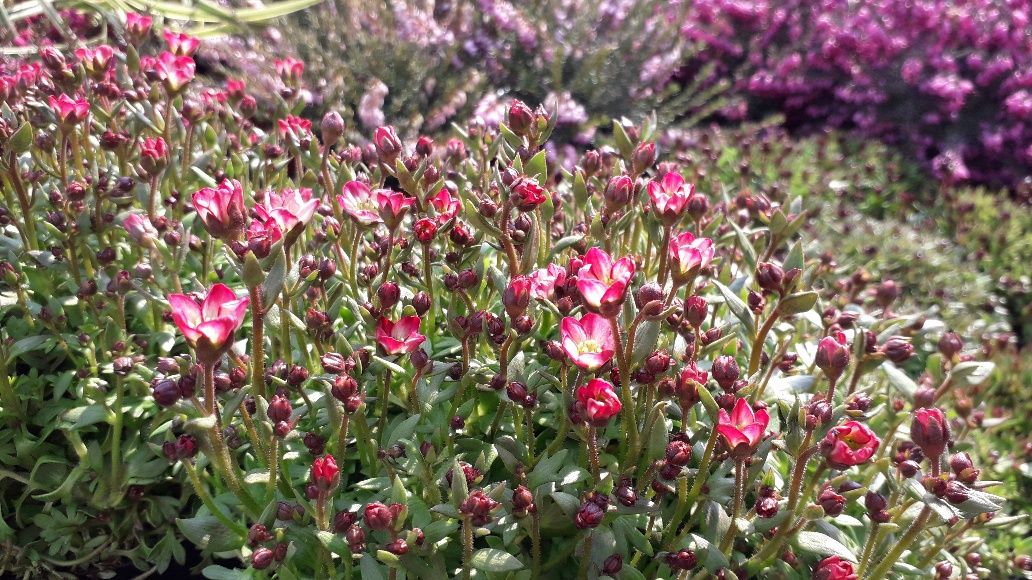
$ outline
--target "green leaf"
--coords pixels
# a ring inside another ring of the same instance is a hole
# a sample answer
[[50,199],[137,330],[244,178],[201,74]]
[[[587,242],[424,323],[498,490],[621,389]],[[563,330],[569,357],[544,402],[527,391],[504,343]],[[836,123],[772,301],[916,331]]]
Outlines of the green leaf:
[[917,384],[904,372],[890,362],[885,361],[880,368],[887,377],[891,385],[909,400],[912,401],[917,389]]
[[817,302],[818,296],[817,292],[808,291],[791,294],[783,298],[779,304],[779,308],[782,313],[789,316],[802,313],[811,310]]
[[991,374],[995,366],[994,362],[988,361],[968,361],[959,363],[955,366],[952,372],[952,379],[959,384],[969,386],[976,386],[985,382]]
[[213,564],[206,567],[202,570],[202,575],[211,580],[241,580],[250,579],[251,575],[244,570],[226,568],[222,566]]
[[241,538],[228,529],[212,515],[204,515],[193,518],[181,518],[176,520],[176,524],[186,538],[203,550],[214,552],[222,552],[238,549],[242,542]]
[[720,282],[714,280],[713,283],[718,289],[724,298],[725,302],[732,313],[742,324],[750,335],[753,333],[754,327],[751,314],[746,304],[740,299],[736,293]]
[[528,161],[524,168],[525,174],[536,179],[539,184],[544,184],[547,178],[546,150],[542,149]]
[[488,572],[504,572],[518,570],[523,568],[523,563],[514,556],[505,551],[491,548],[484,548],[475,552],[471,560],[471,565],[476,568]]
[[25,152],[31,147],[33,139],[33,132],[30,122],[24,122],[19,128],[10,138],[9,142],[11,150],[15,153],[20,154]]
[[857,559],[851,550],[837,540],[829,536],[822,533],[810,531],[800,531],[796,539],[796,545],[802,551],[823,556],[837,556],[847,560],[856,563]]
[[634,146],[621,123],[617,120],[613,119],[613,128],[614,138],[621,155],[625,160],[629,160],[633,152]]
[[639,363],[655,350],[658,341],[660,329],[660,322],[653,320],[647,320],[641,323],[635,334],[635,339],[632,351],[632,359],[634,363]]

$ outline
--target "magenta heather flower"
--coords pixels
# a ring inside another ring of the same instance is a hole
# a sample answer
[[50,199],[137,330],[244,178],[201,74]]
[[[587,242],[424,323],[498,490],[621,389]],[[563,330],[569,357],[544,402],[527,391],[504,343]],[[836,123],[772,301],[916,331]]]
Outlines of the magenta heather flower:
[[442,187],[440,191],[428,200],[430,205],[436,213],[436,219],[439,224],[443,224],[454,218],[458,215],[462,208],[461,200],[457,197],[452,195],[447,188]]
[[583,370],[593,372],[611,360],[615,353],[614,340],[612,328],[608,320],[599,315],[592,313],[587,313],[579,319],[571,317],[564,317],[560,325],[561,341],[562,347],[573,363]]
[[162,33],[170,52],[176,56],[191,56],[196,52],[200,45],[200,40],[185,33],[174,31],[166,28]]
[[677,222],[683,214],[691,197],[694,193],[694,185],[686,183],[680,173],[668,172],[659,180],[650,180],[647,187],[648,194],[652,202],[653,210],[664,224],[670,226]]
[[769,422],[769,417],[767,412],[764,408],[754,412],[752,408],[744,398],[738,398],[731,414],[723,409],[719,410],[717,429],[718,434],[723,438],[729,450],[740,457],[747,455],[753,451],[762,439]]
[[342,194],[336,197],[344,212],[360,225],[367,226],[382,222],[379,211],[379,206],[373,193],[367,185],[360,181],[350,181],[342,187]]
[[603,427],[622,410],[622,405],[611,383],[601,379],[592,379],[585,385],[578,388],[575,393],[577,405],[584,418],[592,425],[598,427]]
[[212,236],[225,240],[234,240],[239,237],[246,221],[246,211],[241,184],[237,180],[225,179],[215,188],[208,187],[198,190],[193,195],[191,201],[194,208],[205,227]]
[[201,303],[191,297],[183,294],[170,294],[168,298],[173,320],[201,361],[207,364],[213,364],[230,347],[233,334],[242,323],[247,311],[249,300],[247,296],[239,297],[228,287],[220,283],[213,285]]
[[577,286],[588,308],[605,316],[615,315],[626,296],[627,290],[635,271],[634,262],[627,256],[614,262],[608,253],[597,247],[592,247],[583,257],[584,264],[578,272]]
[[387,354],[405,354],[414,351],[424,342],[426,337],[419,334],[420,320],[419,316],[404,316],[395,323],[386,318],[381,318],[376,329],[376,340]]
[[531,287],[530,292],[532,297],[541,300],[549,300],[554,297],[556,288],[564,284],[566,277],[566,270],[560,266],[553,263],[544,268],[538,269],[527,275],[531,282]]
[[879,447],[880,441],[874,433],[866,424],[855,421],[849,421],[830,430],[820,444],[820,448],[828,463],[832,468],[842,470],[853,466],[862,464],[870,460]]
[[697,238],[691,233],[686,231],[671,239],[669,244],[670,264],[671,272],[675,281],[684,282],[704,268],[708,267],[714,256],[714,245],[712,240],[708,238]]

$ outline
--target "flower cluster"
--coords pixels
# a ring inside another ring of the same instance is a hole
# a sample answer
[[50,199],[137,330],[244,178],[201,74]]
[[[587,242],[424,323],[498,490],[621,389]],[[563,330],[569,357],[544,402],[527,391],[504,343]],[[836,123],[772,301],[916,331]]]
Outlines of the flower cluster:
[[[125,22],[127,47],[65,55],[55,49],[4,73],[1,173],[5,184],[0,403],[19,457],[0,488],[21,536],[50,540],[51,556],[20,560],[63,566],[84,549],[101,563],[133,553],[133,564],[183,560],[177,537],[195,543],[210,576],[228,576],[230,564],[284,577],[477,576],[522,570],[531,577],[615,575],[628,568],[648,577],[806,571],[818,578],[883,578],[903,567],[981,566],[953,556],[1004,506],[982,474],[992,466],[962,443],[973,434],[974,398],[988,371],[961,339],[897,302],[901,288],[885,279],[864,296],[833,258],[810,252],[807,201],[779,191],[725,195],[691,183],[684,150],[660,160],[655,122],[617,128],[613,146],[587,152],[567,171],[550,161],[547,144],[560,119],[516,102],[496,128],[473,122],[441,143],[378,125],[354,142],[333,112],[317,123],[291,115],[305,86],[303,62],[281,59],[275,124],[254,122],[255,101],[245,83],[201,88],[193,62],[204,43],[174,30],[158,36],[135,15]],[[148,530],[174,519],[178,523],[140,541],[125,530]],[[1011,574],[1024,564],[998,561],[995,568]]]

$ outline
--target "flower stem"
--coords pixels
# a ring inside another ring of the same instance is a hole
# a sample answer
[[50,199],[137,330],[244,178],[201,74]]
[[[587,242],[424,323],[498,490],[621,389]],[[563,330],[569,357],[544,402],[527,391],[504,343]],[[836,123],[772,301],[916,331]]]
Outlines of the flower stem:
[[599,454],[597,440],[597,432],[595,426],[589,425],[587,432],[586,443],[592,474],[596,485],[600,483],[601,479],[600,475]]
[[250,362],[252,374],[251,381],[255,393],[264,399],[268,399],[264,377],[265,370],[264,363],[264,313],[262,307],[261,289],[258,285],[249,289],[250,297],[250,305],[252,316],[252,331],[251,344],[252,350]]
[[463,564],[462,579],[467,580],[471,578],[472,567],[473,545],[474,540],[472,523],[470,515],[464,515],[462,524],[463,534]]
[[752,376],[758,369],[760,364],[763,347],[767,335],[780,316],[779,307],[775,306],[769,317],[760,328],[752,344],[748,374],[748,376]]
[[735,463],[735,492],[729,526],[720,544],[720,552],[727,556],[737,533],[737,526],[736,521],[740,512],[744,494],[744,488],[745,484],[744,480],[745,468],[744,461],[738,459]]
[[889,571],[903,553],[923,530],[931,514],[931,508],[925,505],[917,517],[905,533],[896,543],[878,566],[873,569],[867,580],[879,580],[886,577]]
[[115,386],[116,392],[114,406],[114,419],[112,425],[111,456],[111,496],[113,500],[120,491],[122,487],[121,475],[122,465],[122,453],[121,444],[124,418],[123,403],[125,386],[122,377],[115,377]]
[[[635,403],[630,386],[629,366],[623,344],[620,326],[617,319],[614,315],[609,320],[614,340],[614,348],[617,358],[621,391],[621,400],[623,420],[623,429],[628,436],[625,454],[637,449],[637,425],[635,409]],[[634,460],[626,455],[621,466],[623,470],[634,466],[628,462]]]

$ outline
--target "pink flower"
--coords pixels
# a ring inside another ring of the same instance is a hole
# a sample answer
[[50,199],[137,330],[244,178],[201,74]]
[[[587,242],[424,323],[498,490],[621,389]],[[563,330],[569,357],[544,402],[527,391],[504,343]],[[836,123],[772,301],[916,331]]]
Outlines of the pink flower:
[[285,84],[297,84],[300,82],[305,66],[303,62],[297,59],[288,56],[287,58],[275,60],[274,65],[276,71]]
[[381,318],[376,329],[376,337],[377,341],[387,354],[402,354],[409,353],[417,349],[425,340],[425,336],[418,333],[421,321],[418,316],[406,316],[394,323],[386,318]]
[[436,213],[436,220],[442,224],[452,219],[461,211],[462,207],[460,199],[452,196],[447,188],[442,187],[438,193],[429,199],[429,203],[434,209]]
[[812,580],[856,580],[857,576],[851,563],[837,556],[829,556],[818,563],[813,572]]
[[52,95],[49,98],[49,105],[56,115],[61,125],[66,126],[73,126],[85,120],[90,112],[90,106],[87,100],[81,98],[75,99],[63,93],[56,97]]
[[242,230],[246,221],[246,212],[241,184],[237,181],[232,179],[223,179],[217,188],[206,187],[195,192],[192,197],[192,205],[208,231],[212,236],[226,240],[233,240],[237,238]]
[[234,99],[242,99],[245,95],[246,85],[244,81],[239,79],[227,79],[226,84],[226,92],[228,96]]
[[575,394],[577,409],[590,424],[596,427],[603,427],[622,410],[622,406],[612,384],[604,380],[595,378],[591,380],[585,385],[578,388]]
[[128,12],[126,15],[126,20],[125,24],[127,33],[138,41],[146,36],[150,31],[153,23],[153,20],[151,16]]
[[213,286],[200,304],[192,297],[182,294],[170,294],[168,298],[173,320],[188,342],[194,349],[202,363],[212,364],[230,347],[233,335],[242,323],[247,311],[249,300],[247,296],[238,298],[232,290],[219,282]]
[[260,220],[252,220],[246,232],[246,236],[248,247],[258,258],[263,258],[269,255],[272,245],[282,239],[283,233],[275,221],[264,222]]
[[399,225],[409,207],[414,204],[415,199],[406,195],[402,192],[388,189],[379,189],[375,191],[379,214],[382,220],[392,229]]
[[312,465],[310,478],[320,491],[327,491],[335,487],[339,481],[339,469],[333,456],[329,454],[322,457],[315,458]]
[[859,465],[866,462],[872,457],[879,447],[880,441],[874,433],[867,425],[854,421],[849,421],[841,425],[831,428],[820,444],[820,448],[828,463],[832,468],[842,470],[855,465]]
[[536,270],[528,275],[531,281],[531,296],[536,299],[545,300],[551,299],[554,295],[556,287],[563,285],[566,278],[566,270],[560,266],[553,263],[544,268]]
[[284,138],[288,138],[296,142],[303,138],[311,135],[311,121],[292,115],[290,115],[283,119],[279,119],[277,122],[279,132]]
[[625,297],[631,279],[635,271],[634,262],[628,257],[621,258],[614,263],[609,254],[597,247],[592,247],[583,258],[584,264],[578,272],[577,287],[581,294],[587,307],[608,317],[616,314]]
[[682,216],[689,200],[694,193],[694,184],[686,184],[681,174],[673,172],[667,172],[660,181],[652,180],[648,183],[647,190],[657,217],[666,225],[672,225]]
[[588,313],[582,316],[580,320],[573,317],[564,317],[560,326],[561,343],[564,350],[572,362],[580,368],[590,372],[595,371],[611,360],[615,353],[614,338],[610,322],[598,314]]
[[268,190],[264,203],[254,205],[254,210],[259,219],[267,223],[271,220],[275,222],[281,231],[296,238],[312,218],[319,203],[318,199],[313,199],[312,190],[305,188],[298,189],[288,188],[277,192]]
[[510,318],[515,319],[524,314],[529,304],[530,298],[531,281],[528,276],[518,275],[512,277],[502,294],[502,302],[507,314]]
[[105,45],[101,45],[94,48],[84,47],[75,50],[75,55],[82,63],[86,71],[94,77],[101,77],[106,71],[114,52],[110,46]]
[[683,282],[690,276],[702,269],[708,267],[714,257],[714,245],[712,240],[708,238],[697,238],[691,233],[686,231],[670,240],[669,247],[670,267],[674,280]]
[[841,332],[837,332],[824,338],[819,342],[815,358],[815,364],[824,371],[830,381],[835,381],[841,375],[849,363],[850,354],[845,334]]
[[403,146],[393,126],[380,126],[374,132],[373,142],[381,161],[388,163],[392,163],[403,150]]
[[150,175],[155,175],[165,168],[168,162],[168,154],[167,145],[162,137],[147,137],[143,139],[140,148],[140,163],[143,169]]
[[512,195],[513,205],[518,209],[525,212],[531,211],[546,201],[547,191],[539,185],[536,179],[527,177],[523,177],[518,179],[512,188]]
[[167,51],[162,53],[152,62],[158,79],[162,81],[167,91],[174,94],[183,89],[195,77],[196,64],[190,56],[179,56]]
[[744,398],[739,398],[730,416],[724,408],[719,411],[718,418],[717,432],[725,441],[728,447],[736,456],[741,457],[752,452],[761,440],[769,422],[769,417],[765,408],[755,412]]
[[371,191],[365,183],[358,181],[350,181],[342,187],[342,194],[337,197],[338,202],[345,213],[349,215],[353,220],[362,225],[372,225],[383,221],[380,217],[378,205]]
[[164,29],[163,34],[170,52],[177,56],[192,56],[196,51],[200,44],[200,40],[185,33]]
[[151,247],[158,236],[158,232],[147,216],[140,213],[131,213],[123,219],[123,226],[133,241],[142,246]]

